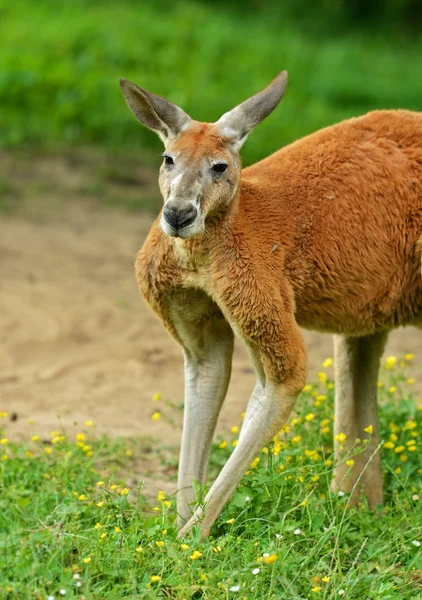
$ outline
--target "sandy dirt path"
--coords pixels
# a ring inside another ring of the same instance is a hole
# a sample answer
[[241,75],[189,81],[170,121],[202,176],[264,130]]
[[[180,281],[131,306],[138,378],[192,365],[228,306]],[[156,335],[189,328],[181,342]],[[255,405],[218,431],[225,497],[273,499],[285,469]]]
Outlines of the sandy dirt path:
[[[41,436],[58,426],[57,417],[68,430],[90,418],[95,422],[98,432],[127,436],[139,435],[159,438],[169,445],[178,445],[181,431],[163,420],[152,422],[151,415],[158,406],[151,398],[156,392],[177,403],[183,400],[183,374],[180,350],[139,297],[134,276],[133,265],[136,253],[143,241],[152,220],[152,216],[109,208],[91,196],[80,192],[92,179],[92,165],[82,167],[63,159],[39,159],[30,163],[2,156],[2,172],[21,200],[13,214],[0,216],[0,409],[17,415],[17,420],[8,424],[8,435],[22,439],[35,429]],[[238,421],[254,382],[254,376],[246,351],[237,343],[230,389],[219,420],[218,431],[225,432]],[[400,355],[413,351],[418,361],[422,353],[422,333],[410,328],[393,332],[386,353]],[[331,336],[304,332],[309,351],[310,379],[314,376],[324,358],[333,354]],[[119,193],[139,194],[136,178],[128,186],[126,181]],[[422,394],[422,373],[417,373],[415,387]],[[34,419],[34,425],[27,424],[28,418]]]

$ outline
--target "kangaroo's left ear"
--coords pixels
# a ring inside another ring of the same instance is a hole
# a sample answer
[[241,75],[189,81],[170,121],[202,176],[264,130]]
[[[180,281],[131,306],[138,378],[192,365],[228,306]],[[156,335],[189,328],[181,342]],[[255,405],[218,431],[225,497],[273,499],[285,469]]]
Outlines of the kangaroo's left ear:
[[233,149],[238,150],[242,146],[251,130],[271,113],[278,104],[284,93],[287,83],[287,71],[282,71],[265,89],[252,96],[241,104],[237,106],[232,110],[224,114],[216,123],[220,133],[231,141]]

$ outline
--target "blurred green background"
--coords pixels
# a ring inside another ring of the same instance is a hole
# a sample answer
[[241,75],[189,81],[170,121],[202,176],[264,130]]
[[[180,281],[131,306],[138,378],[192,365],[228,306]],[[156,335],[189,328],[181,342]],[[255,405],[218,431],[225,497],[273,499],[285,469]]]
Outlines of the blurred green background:
[[111,153],[138,155],[148,162],[160,149],[159,139],[136,123],[126,107],[118,86],[118,77],[124,77],[181,105],[194,119],[211,121],[265,85],[282,69],[289,70],[289,87],[281,106],[256,131],[243,149],[245,164],[259,159],[287,143],[319,128],[375,108],[395,108],[422,109],[422,2],[418,0],[295,0],[281,3],[267,0],[211,1],[121,0],[117,2],[93,0],[0,0],[0,147],[5,148],[25,148],[47,150],[83,146],[99,146]]

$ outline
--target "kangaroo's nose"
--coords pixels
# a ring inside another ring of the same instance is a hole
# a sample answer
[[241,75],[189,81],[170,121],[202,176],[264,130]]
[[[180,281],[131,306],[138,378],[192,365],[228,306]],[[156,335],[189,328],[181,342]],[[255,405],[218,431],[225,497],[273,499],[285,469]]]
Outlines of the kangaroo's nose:
[[190,205],[186,208],[182,209],[178,209],[165,206],[163,212],[163,216],[170,226],[177,230],[185,227],[189,225],[196,219],[197,215],[197,210],[194,206]]

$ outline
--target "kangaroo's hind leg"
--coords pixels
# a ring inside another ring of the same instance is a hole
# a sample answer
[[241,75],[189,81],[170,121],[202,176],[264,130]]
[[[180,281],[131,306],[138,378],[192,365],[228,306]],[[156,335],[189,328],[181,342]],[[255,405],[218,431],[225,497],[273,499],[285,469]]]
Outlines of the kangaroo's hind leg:
[[[380,440],[377,401],[377,384],[380,360],[389,332],[382,332],[360,338],[340,335],[334,336],[335,363],[335,436],[343,433],[346,437],[344,441],[334,441],[336,465],[332,485],[333,491],[340,490],[350,493],[354,489],[357,497],[362,487],[368,499],[369,506],[373,508],[383,502],[383,491],[380,458],[380,453],[376,451]],[[345,463],[344,455],[353,447],[357,438],[364,439],[369,437],[370,441],[364,452],[354,457],[355,462],[349,475],[349,468]],[[368,434],[365,429],[372,426],[372,434]],[[359,479],[359,485],[355,486]]]

